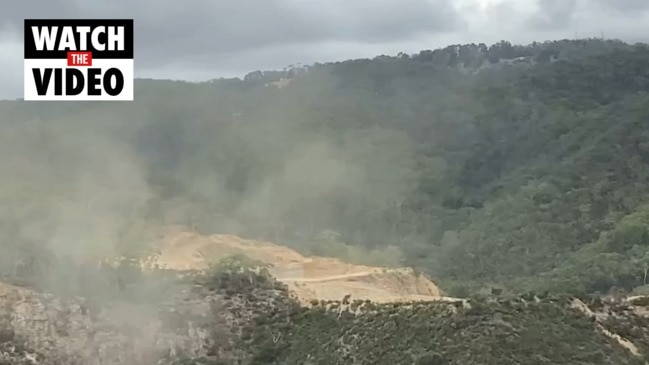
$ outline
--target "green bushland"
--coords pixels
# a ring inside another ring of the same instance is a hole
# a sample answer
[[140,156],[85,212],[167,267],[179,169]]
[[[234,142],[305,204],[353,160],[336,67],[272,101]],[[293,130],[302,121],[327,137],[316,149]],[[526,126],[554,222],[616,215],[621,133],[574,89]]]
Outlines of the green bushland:
[[[427,273],[451,294],[476,293],[498,285],[506,293],[545,291],[588,294],[627,290],[647,284],[649,208],[649,51],[646,45],[591,38],[516,45],[509,43],[456,45],[411,55],[383,56],[248,74],[244,79],[221,79],[197,84],[162,80],[136,80],[134,102],[125,104],[0,102],[0,150],[4,163],[0,181],[0,277],[20,276],[44,256],[54,255],[85,260],[111,256],[141,257],[151,252],[163,226],[180,223],[200,233],[229,233],[286,244],[306,252],[338,256],[354,262],[386,265],[405,264]],[[280,89],[268,84],[289,77],[290,85]],[[44,279],[57,277],[57,271],[51,269]]]

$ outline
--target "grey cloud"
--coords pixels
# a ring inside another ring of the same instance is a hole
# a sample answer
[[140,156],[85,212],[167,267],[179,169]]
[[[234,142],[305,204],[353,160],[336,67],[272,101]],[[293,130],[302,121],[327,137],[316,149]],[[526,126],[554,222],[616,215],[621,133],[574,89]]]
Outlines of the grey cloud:
[[593,0],[594,3],[599,5],[605,10],[613,11],[619,13],[627,15],[641,16],[642,15],[649,10],[649,0]]
[[53,0],[49,1],[27,0],[11,1],[11,4],[3,4],[2,12],[0,12],[0,29],[4,28],[17,29],[22,26],[22,20],[25,18],[59,18],[73,16],[77,13],[78,8],[73,0]]
[[212,62],[220,55],[258,48],[329,41],[346,41],[362,43],[388,42],[419,34],[443,32],[455,30],[462,25],[461,17],[453,6],[451,0],[330,0],[326,1],[298,0],[195,0],[188,4],[175,0],[118,0],[114,1],[102,0],[95,1],[69,0],[24,0],[15,2],[0,17],[2,27],[18,29],[24,17],[126,17],[135,19],[136,29],[136,55],[139,66],[156,67],[166,64],[170,57],[191,59],[195,61]]
[[516,10],[512,1],[504,1],[496,3],[490,3],[487,8],[487,15],[491,18],[489,19],[495,20],[499,23],[504,22],[510,22],[520,15]]
[[0,35],[0,100],[5,99],[12,99],[22,95],[23,83],[23,71],[22,44],[10,41],[2,41],[2,37]]
[[613,19],[605,17],[618,17],[641,18],[649,11],[649,0],[584,0],[580,1],[576,0],[535,0],[538,10],[532,14],[528,21],[529,28],[536,30],[564,30],[573,25],[576,11],[579,10],[583,13],[590,14],[590,21],[605,28]]
[[537,4],[539,8],[531,17],[529,20],[529,25],[532,29],[541,30],[561,30],[569,27],[573,18],[575,10],[577,9],[577,0],[538,0]]

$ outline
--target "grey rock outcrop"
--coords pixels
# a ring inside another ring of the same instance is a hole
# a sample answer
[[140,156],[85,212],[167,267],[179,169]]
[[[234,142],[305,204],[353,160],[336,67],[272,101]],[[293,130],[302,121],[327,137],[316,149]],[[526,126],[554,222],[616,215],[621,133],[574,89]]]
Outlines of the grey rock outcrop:
[[[87,365],[108,365],[127,364],[132,365],[171,364],[182,355],[195,358],[207,356],[209,335],[200,324],[210,315],[210,304],[203,300],[184,298],[170,299],[169,303],[150,305],[127,303],[115,303],[99,311],[93,311],[83,299],[63,299],[16,286],[0,283],[0,364]],[[178,317],[183,319],[171,326],[172,313],[181,313]]]

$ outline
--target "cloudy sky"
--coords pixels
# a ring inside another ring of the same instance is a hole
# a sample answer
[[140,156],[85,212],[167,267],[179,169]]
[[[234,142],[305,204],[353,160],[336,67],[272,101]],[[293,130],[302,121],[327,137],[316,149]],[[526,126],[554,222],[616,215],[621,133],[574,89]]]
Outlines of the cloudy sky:
[[192,0],[185,2],[173,0],[4,0],[0,16],[0,99],[22,97],[22,22],[24,18],[135,18],[136,77],[147,77],[196,81],[223,77],[242,76],[247,72],[262,69],[280,69],[291,64],[307,64],[402,52],[412,53],[458,43],[494,43],[503,39],[516,43],[582,37],[604,36],[632,42],[649,42],[649,0]]

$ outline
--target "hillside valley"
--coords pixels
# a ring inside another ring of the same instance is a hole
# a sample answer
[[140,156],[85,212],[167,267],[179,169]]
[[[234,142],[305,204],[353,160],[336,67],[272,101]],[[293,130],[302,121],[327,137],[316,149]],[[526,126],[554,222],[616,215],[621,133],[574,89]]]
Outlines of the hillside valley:
[[649,46],[604,39],[582,39],[515,45],[510,43],[453,45],[442,49],[249,73],[244,79],[219,79],[201,83],[136,79],[135,102],[33,103],[18,100],[0,101],[0,347],[0,363],[15,364],[462,364],[646,364],[649,360],[649,274]]

